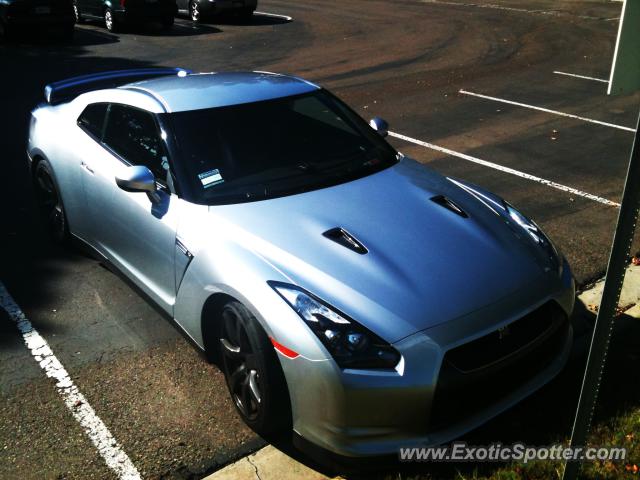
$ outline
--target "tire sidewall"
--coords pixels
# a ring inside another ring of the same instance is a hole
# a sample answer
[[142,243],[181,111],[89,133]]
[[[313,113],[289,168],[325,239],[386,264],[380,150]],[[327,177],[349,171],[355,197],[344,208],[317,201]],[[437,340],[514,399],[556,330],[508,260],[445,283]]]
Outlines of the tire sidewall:
[[[282,431],[290,427],[291,406],[286,383],[279,359],[266,333],[255,318],[244,305],[236,301],[230,301],[222,309],[231,308],[237,317],[242,319],[252,349],[255,355],[255,365],[260,380],[261,396],[261,404],[258,415],[255,419],[251,420],[245,417],[235,404],[237,410],[247,425],[262,436]],[[221,352],[220,356],[223,363],[224,371],[227,372],[225,354]],[[228,379],[225,372],[226,384],[231,395],[233,395]]]
[[41,196],[40,188],[37,184],[38,175],[40,171],[44,171],[50,178],[59,200],[62,211],[64,224],[62,232],[53,232],[47,225],[47,232],[50,237],[55,243],[62,244],[66,243],[69,238],[69,226],[67,214],[58,184],[50,164],[47,160],[43,159],[38,162],[34,170],[34,174],[33,178],[38,204],[37,206],[39,214],[42,215]]

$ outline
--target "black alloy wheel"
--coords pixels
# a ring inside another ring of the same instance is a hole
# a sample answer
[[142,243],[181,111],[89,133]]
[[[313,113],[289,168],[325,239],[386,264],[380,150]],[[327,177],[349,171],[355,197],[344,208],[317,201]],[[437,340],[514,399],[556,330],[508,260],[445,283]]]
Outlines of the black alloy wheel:
[[41,217],[50,236],[56,243],[62,243],[66,241],[69,235],[67,219],[62,199],[57,188],[49,163],[45,160],[41,160],[36,167],[34,178],[37,202]]
[[230,301],[222,308],[220,339],[222,366],[230,393],[237,410],[247,425],[259,434],[264,435],[282,430],[290,424],[290,404],[285,380],[274,349],[269,339],[253,315],[238,301]]
[[200,22],[202,18],[198,1],[196,0],[191,0],[189,4],[189,13],[190,19],[194,22]]

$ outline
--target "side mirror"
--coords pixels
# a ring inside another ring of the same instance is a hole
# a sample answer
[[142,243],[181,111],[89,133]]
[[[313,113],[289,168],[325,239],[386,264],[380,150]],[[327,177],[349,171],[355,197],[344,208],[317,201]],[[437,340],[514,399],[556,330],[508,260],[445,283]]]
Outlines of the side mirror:
[[376,130],[381,137],[386,137],[388,134],[388,130],[389,126],[387,122],[383,119],[379,117],[375,117],[369,121],[369,125],[375,130]]
[[116,183],[120,189],[129,192],[142,192],[147,193],[151,201],[155,203],[159,199],[156,189],[156,182],[153,174],[146,166],[128,166],[120,176],[116,177]]

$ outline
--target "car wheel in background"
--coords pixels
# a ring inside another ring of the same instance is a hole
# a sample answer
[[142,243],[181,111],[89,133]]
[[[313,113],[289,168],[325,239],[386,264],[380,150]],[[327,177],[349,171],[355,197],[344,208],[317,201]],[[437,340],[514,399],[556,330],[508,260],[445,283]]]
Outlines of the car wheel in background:
[[161,21],[163,29],[170,29],[174,24],[175,19],[174,18],[173,16],[170,16],[163,18],[162,21]]
[[202,18],[198,1],[196,0],[191,0],[189,4],[189,13],[190,19],[194,22],[200,22]]
[[36,192],[36,198],[38,209],[46,229],[52,239],[57,243],[63,243],[69,239],[69,232],[66,214],[61,196],[58,188],[53,176],[50,164],[45,160],[40,160],[37,165],[34,174],[34,185]]
[[12,32],[10,26],[0,19],[0,41],[5,41],[10,39],[11,37]]
[[82,23],[84,22],[84,18],[83,18],[80,10],[76,2],[73,6],[74,10],[74,14],[76,23]]
[[120,30],[120,26],[116,20],[114,15],[110,8],[106,8],[104,15],[104,22],[106,27],[109,32],[115,33]]
[[253,315],[238,301],[230,301],[222,308],[220,336],[220,345],[223,369],[229,390],[236,408],[247,425],[260,435],[269,435],[291,427],[291,408],[285,379],[274,348],[266,334]]

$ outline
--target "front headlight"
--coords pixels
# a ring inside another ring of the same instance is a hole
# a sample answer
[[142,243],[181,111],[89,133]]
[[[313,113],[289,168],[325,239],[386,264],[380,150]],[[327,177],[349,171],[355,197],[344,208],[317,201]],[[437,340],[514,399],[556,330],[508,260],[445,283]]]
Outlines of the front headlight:
[[401,355],[389,344],[362,326],[326,304],[311,294],[297,287],[287,284],[276,282],[269,282],[270,286],[295,310],[324,345],[341,368],[362,369],[393,369],[398,363]]
[[508,220],[512,223],[516,225],[528,235],[533,240],[535,244],[541,247],[543,251],[547,254],[554,267],[558,269],[562,269],[562,261],[559,253],[555,246],[551,241],[535,222],[522,214],[511,205],[503,200],[505,209],[507,213]]

